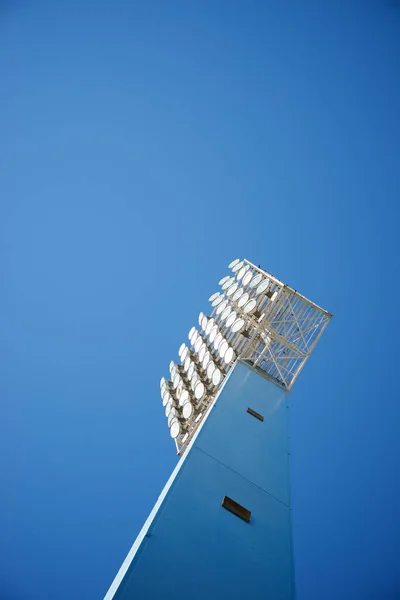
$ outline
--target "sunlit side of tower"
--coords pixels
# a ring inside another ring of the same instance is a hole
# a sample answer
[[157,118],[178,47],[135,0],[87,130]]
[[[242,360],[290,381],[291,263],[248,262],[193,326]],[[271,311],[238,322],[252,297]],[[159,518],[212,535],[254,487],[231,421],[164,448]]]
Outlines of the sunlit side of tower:
[[188,599],[239,598],[290,600],[295,597],[289,468],[289,451],[287,427],[288,393],[331,318],[330,314],[270,274],[246,260],[236,259],[229,264],[232,273],[219,280],[220,290],[210,296],[210,314],[199,313],[199,327],[189,330],[189,343],[179,346],[179,363],[170,362],[170,381],[162,377],[160,385],[162,401],[171,435],[181,458],[109,590],[105,599],[176,599],[184,593]]

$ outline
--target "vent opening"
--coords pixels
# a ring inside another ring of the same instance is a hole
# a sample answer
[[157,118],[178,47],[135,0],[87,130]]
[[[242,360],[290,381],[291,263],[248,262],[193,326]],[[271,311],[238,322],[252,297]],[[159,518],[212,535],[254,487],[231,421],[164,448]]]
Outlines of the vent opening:
[[262,415],[250,408],[247,408],[247,412],[254,417],[261,421],[264,421],[264,416]]
[[222,501],[221,506],[230,512],[246,522],[249,523],[251,518],[251,511],[245,508],[241,505],[225,495]]

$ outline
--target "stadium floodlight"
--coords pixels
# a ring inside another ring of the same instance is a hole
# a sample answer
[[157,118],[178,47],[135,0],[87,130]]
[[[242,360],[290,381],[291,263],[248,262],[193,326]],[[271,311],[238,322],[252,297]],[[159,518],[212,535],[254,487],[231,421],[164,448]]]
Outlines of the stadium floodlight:
[[228,317],[229,315],[232,311],[232,306],[228,305],[224,310],[221,315],[220,318],[221,322],[225,321]]
[[218,333],[215,338],[213,342],[213,346],[215,350],[217,350],[219,345],[221,342],[223,338],[223,337],[221,333],[222,332],[218,332]]
[[224,338],[218,348],[218,352],[221,359],[224,359],[226,353],[229,347],[229,345],[225,338]]
[[244,265],[238,272],[236,276],[237,280],[240,281],[244,276],[249,269],[249,267],[248,265]]
[[175,407],[171,407],[167,420],[168,423],[168,427],[170,427],[172,419],[179,418],[180,414],[180,412]]
[[196,341],[194,345],[194,348],[197,355],[203,342],[202,336],[198,335]]
[[209,351],[207,351],[204,356],[202,363],[202,364],[203,369],[206,373],[208,365],[212,359],[212,357]]
[[219,294],[212,302],[212,306],[213,308],[218,306],[221,302],[223,302],[225,298],[225,295]]
[[214,370],[215,372],[216,367],[215,363],[211,360],[208,365],[207,368],[207,376],[210,381],[212,381],[212,377]]
[[212,329],[209,335],[209,339],[210,343],[212,343],[217,335],[219,331],[218,325],[215,324]]
[[258,286],[257,285],[256,292],[255,292],[257,296],[259,295],[267,292],[269,288],[270,282],[271,281],[267,278],[263,280],[262,280]]
[[245,291],[243,288],[244,287],[239,287],[232,297],[232,302],[235,303],[238,301]]
[[205,332],[207,336],[209,336],[211,331],[215,324],[215,322],[213,318],[210,318],[208,321],[207,326]]
[[237,313],[233,310],[229,315],[227,319],[225,324],[227,328],[231,328],[237,317]]
[[195,413],[195,408],[192,402],[187,402],[184,406],[182,411],[183,415],[186,420],[190,419]]
[[218,387],[220,384],[222,380],[223,376],[222,372],[217,368],[216,368],[213,373],[212,376],[212,382],[215,387]]
[[180,397],[179,402],[179,406],[182,407],[186,402],[190,401],[190,395],[188,390],[186,389],[184,389]]
[[171,438],[175,440],[179,436],[186,431],[187,428],[181,420],[177,419],[173,420],[170,426],[170,432]]
[[253,276],[251,271],[249,269],[245,274],[242,280],[243,287],[249,285],[251,281]]
[[218,284],[221,286],[229,279],[230,279],[230,278],[229,274],[228,276],[223,277],[219,282]]
[[172,402],[172,397],[168,391],[166,389],[164,393],[162,396],[162,404],[164,407],[169,403],[167,402]]
[[227,279],[222,286],[221,286],[224,291],[228,289],[233,283],[235,283],[234,277],[231,277]]
[[222,313],[228,305],[228,301],[223,301],[217,306],[216,311],[216,315],[218,315],[222,314]]
[[231,328],[232,332],[235,333],[242,333],[240,334],[247,336],[245,337],[249,337],[249,333],[246,329],[246,324],[247,326],[245,319],[240,317],[240,318],[236,319]]
[[252,279],[249,285],[249,287],[253,289],[258,287],[258,286],[261,282],[263,278],[263,276],[261,273],[257,273]]
[[202,399],[204,396],[206,392],[206,389],[204,384],[202,381],[198,380],[196,383],[194,390],[195,397],[198,401]]
[[160,381],[160,393],[167,418],[171,436],[174,440],[179,454],[183,452],[218,393],[223,382],[237,361],[242,361],[262,371],[284,388],[289,390],[309,357],[322,333],[331,318],[330,314],[267,272],[244,259],[237,258],[228,264],[231,274],[223,276],[218,283],[222,291],[214,292],[208,299],[211,304],[211,313],[200,312],[198,316],[199,329],[192,327],[188,335],[189,344],[181,343],[178,353],[180,364],[171,361],[169,367],[171,381],[162,377]]
[[253,298],[246,303],[243,308],[243,312],[246,314],[252,314],[256,317],[258,318],[262,315],[256,310],[257,304],[257,300]]
[[226,292],[226,296],[229,298],[231,296],[236,292],[239,286],[240,285],[236,282],[235,282],[231,285],[230,285]]
[[235,273],[239,271],[243,267],[244,263],[244,261],[240,261],[233,266],[235,267],[232,267],[232,271]]
[[235,353],[232,347],[229,346],[226,352],[225,351],[224,360],[227,365],[228,365],[235,360]]
[[239,262],[240,264],[240,259],[236,259],[232,261],[231,261],[228,266],[228,268],[233,269]]
[[242,294],[237,303],[237,305],[239,308],[243,308],[244,306],[248,301],[250,297],[248,292],[244,292],[246,293]]
[[207,346],[204,342],[199,350],[199,351],[198,355],[200,363],[202,364],[204,357],[207,351]]

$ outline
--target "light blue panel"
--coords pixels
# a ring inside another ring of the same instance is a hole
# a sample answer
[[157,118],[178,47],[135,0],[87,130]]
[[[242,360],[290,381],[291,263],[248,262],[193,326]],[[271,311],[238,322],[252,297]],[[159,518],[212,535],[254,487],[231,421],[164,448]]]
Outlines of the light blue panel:
[[[145,540],[116,596],[120,600],[176,600],[182,593],[191,600],[217,599],[242,600],[247,597],[253,600],[290,600],[292,596],[291,555],[291,543],[289,509],[256,486],[198,449],[193,448],[150,528],[149,535]],[[228,495],[252,511],[251,523],[247,524],[221,507],[223,495]]]
[[[287,397],[284,391],[244,364],[238,364],[231,373],[216,403],[176,476],[153,520],[148,531],[114,597],[118,600],[175,600],[183,595],[192,600],[217,599],[292,600],[294,595],[287,430]],[[225,494],[252,512],[251,523],[247,524],[221,507],[221,502]],[[264,422],[260,422],[246,412],[249,406],[264,416]]]
[[[230,467],[286,504],[290,505],[288,439],[287,426],[287,393],[283,390],[246,365],[239,363],[234,369],[210,415],[200,433],[195,445],[226,465]],[[261,422],[247,413],[248,406],[264,416],[265,420]]]

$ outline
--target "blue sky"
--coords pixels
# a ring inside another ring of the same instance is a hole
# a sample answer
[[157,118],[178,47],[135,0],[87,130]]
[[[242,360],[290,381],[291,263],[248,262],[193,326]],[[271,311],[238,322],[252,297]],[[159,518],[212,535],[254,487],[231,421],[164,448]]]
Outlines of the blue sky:
[[398,435],[400,412],[397,387],[398,284],[399,114],[400,96],[399,71],[400,7],[395,1],[291,3],[215,1],[193,2],[20,2],[0,5],[0,180],[0,382],[1,420],[0,451],[0,597],[6,600],[99,599],[107,589],[177,460],[159,397],[159,381],[191,327],[233,258],[246,256],[336,315],[291,393],[292,488],[298,600],[392,600],[400,595]]

